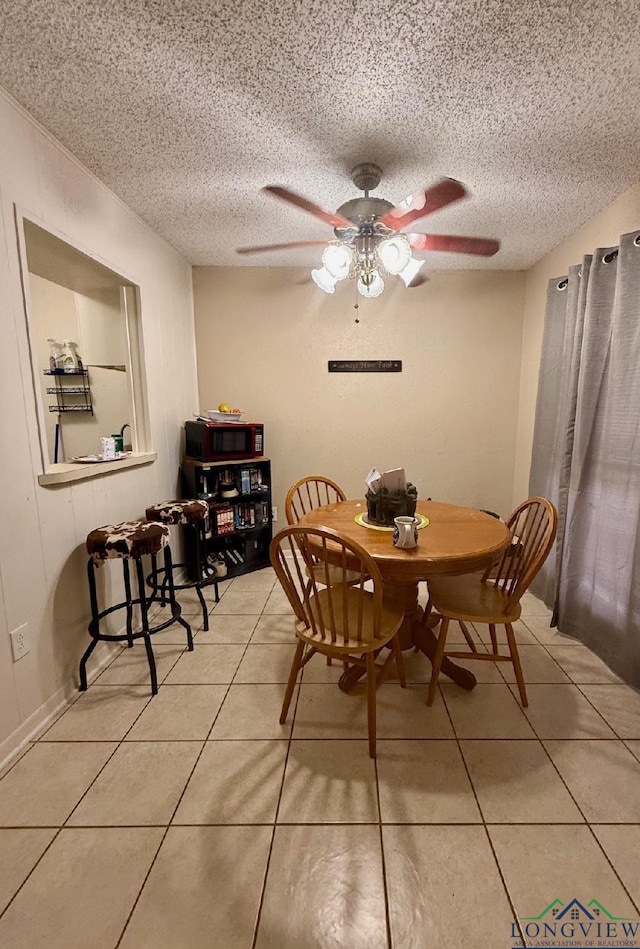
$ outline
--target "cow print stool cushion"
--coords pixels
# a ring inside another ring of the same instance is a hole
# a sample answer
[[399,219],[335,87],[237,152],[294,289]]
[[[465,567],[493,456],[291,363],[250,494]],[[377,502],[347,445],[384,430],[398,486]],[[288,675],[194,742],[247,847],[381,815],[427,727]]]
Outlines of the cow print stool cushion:
[[152,505],[146,509],[146,516],[149,521],[158,522],[165,524],[188,524],[197,522],[205,518],[209,511],[209,506],[206,500],[171,500]]
[[112,525],[108,525],[95,529],[88,534],[86,542],[87,551],[95,563],[99,565],[102,561],[113,558],[137,558],[149,554],[156,554],[169,543],[169,529],[162,524],[139,521],[130,521]]

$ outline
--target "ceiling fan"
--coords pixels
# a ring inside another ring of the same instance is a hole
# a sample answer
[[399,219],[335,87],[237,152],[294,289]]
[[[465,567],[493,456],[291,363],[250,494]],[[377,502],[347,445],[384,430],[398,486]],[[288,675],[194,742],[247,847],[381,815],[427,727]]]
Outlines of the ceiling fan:
[[426,190],[410,196],[397,206],[384,199],[370,196],[380,182],[382,171],[376,164],[359,163],[351,172],[352,183],[365,195],[346,201],[334,213],[284,187],[268,185],[263,190],[315,216],[334,229],[335,239],[328,242],[315,240],[238,248],[237,253],[246,254],[314,246],[325,246],[321,268],[312,270],[313,281],[323,290],[333,294],[337,282],[347,277],[357,278],[358,291],[365,297],[377,297],[385,287],[381,272],[399,275],[407,287],[416,287],[428,278],[418,273],[424,262],[411,256],[413,251],[440,251],[491,256],[499,250],[499,241],[494,239],[418,233],[399,233],[412,223],[468,195],[464,185],[455,179],[444,178]]

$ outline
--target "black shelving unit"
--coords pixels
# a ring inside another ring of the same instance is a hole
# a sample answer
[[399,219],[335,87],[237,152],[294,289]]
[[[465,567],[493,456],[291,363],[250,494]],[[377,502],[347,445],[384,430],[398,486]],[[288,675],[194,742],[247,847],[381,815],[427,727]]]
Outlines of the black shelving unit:
[[[76,370],[43,370],[45,376],[55,377],[55,386],[46,387],[47,394],[56,396],[56,403],[48,406],[50,412],[56,413],[79,412],[88,412],[94,415],[89,382],[88,370],[84,368]],[[69,383],[74,378],[78,381]]]
[[[202,538],[207,557],[213,560],[221,554],[227,567],[227,577],[234,577],[269,565],[269,547],[272,536],[271,464],[269,459],[255,458],[216,462],[205,462],[185,457],[182,468],[182,498],[205,498],[209,504],[209,516],[205,519]],[[186,561],[195,562],[193,531],[184,531]],[[223,496],[235,492],[232,496]]]

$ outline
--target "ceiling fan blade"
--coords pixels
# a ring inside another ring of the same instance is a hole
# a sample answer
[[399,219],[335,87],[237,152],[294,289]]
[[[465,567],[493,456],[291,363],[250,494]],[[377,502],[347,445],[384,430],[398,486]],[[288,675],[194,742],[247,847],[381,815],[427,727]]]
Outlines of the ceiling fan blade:
[[341,214],[327,210],[286,188],[278,186],[267,186],[262,189],[278,198],[304,210],[325,222],[333,228],[352,228],[354,224]]
[[483,256],[493,256],[500,249],[500,241],[493,239],[446,235],[416,234],[406,234],[407,238],[411,247],[415,250],[436,251],[471,254]]
[[435,185],[423,192],[409,196],[396,207],[387,212],[380,220],[381,224],[397,231],[401,230],[417,219],[432,213],[465,196],[467,192],[462,182],[449,178],[444,178]]
[[408,285],[408,289],[416,288],[427,282],[430,278],[425,274],[418,273],[414,278]]
[[319,246],[326,247],[327,241],[305,241],[267,245],[244,247],[235,249],[237,254],[249,254],[295,248],[304,247]]

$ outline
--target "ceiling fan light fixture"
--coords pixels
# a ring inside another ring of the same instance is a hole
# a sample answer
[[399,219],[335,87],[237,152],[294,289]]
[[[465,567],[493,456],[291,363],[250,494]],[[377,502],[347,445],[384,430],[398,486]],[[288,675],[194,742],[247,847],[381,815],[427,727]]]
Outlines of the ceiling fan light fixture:
[[322,269],[313,269],[311,272],[312,279],[317,286],[325,292],[333,294],[335,289],[337,278],[331,275],[325,267],[320,268]]
[[345,244],[331,243],[325,248],[322,258],[323,267],[334,280],[341,280],[346,278],[349,274],[354,262],[354,257],[352,249]]
[[384,282],[378,271],[373,271],[367,283],[361,274],[358,278],[357,285],[358,292],[366,298],[373,298],[379,296],[382,292],[384,288]]
[[409,286],[423,265],[425,261],[410,257],[408,262],[399,274],[400,277],[403,281],[406,287],[410,287]]
[[500,243],[497,239],[443,234],[402,233],[411,223],[446,207],[468,195],[467,189],[460,181],[446,177],[412,195],[397,206],[382,198],[371,197],[369,192],[377,188],[382,176],[382,170],[372,162],[362,162],[352,169],[351,181],[365,195],[345,201],[336,211],[329,210],[281,185],[267,185],[263,190],[277,198],[306,212],[332,227],[334,236],[327,241],[318,240],[300,241],[237,249],[241,254],[315,246],[323,247],[322,266],[310,272],[314,283],[325,292],[334,293],[336,283],[348,277],[356,279],[357,292],[366,297],[376,297],[384,290],[382,274],[398,275],[407,287],[419,286],[427,278],[417,276],[424,262],[411,258],[412,250],[428,250],[491,257],[499,250]]
[[377,253],[380,260],[385,269],[391,274],[397,275],[403,271],[411,259],[411,248],[407,239],[402,235],[396,235],[381,241],[377,248]]

